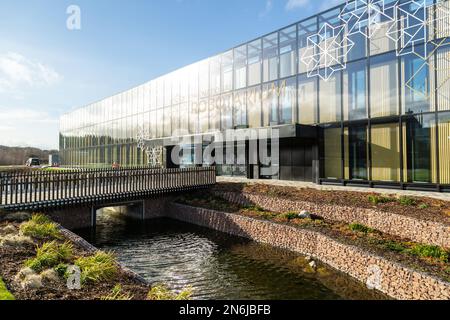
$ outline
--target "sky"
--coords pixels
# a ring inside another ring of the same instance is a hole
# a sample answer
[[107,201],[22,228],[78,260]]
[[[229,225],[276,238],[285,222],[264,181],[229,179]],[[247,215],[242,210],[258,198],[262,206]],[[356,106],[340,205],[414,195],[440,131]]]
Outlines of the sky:
[[[59,116],[67,112],[146,82],[161,75],[218,53],[312,15],[342,2],[342,0],[69,0],[0,0],[0,145],[17,146],[30,146],[48,149],[58,149]],[[71,9],[74,4],[80,9],[80,28],[68,28],[68,24],[77,27]]]

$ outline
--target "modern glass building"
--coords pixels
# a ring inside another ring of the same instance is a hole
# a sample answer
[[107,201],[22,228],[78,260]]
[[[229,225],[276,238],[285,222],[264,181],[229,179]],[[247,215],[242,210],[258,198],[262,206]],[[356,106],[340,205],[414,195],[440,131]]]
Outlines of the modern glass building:
[[[279,172],[273,176],[264,175],[263,166],[230,164],[218,166],[218,173],[224,175],[239,175],[255,178],[313,181],[319,183],[331,183],[441,190],[450,192],[450,5],[448,1],[412,0],[355,0],[339,6],[148,82],[142,85],[63,115],[60,126],[60,148],[63,165],[84,165],[110,166],[114,161],[124,165],[140,165],[157,162],[169,167],[173,165],[166,155],[172,147],[168,139],[179,129],[184,129],[189,136],[233,129],[275,127],[281,131]],[[139,149],[139,137],[144,137],[156,147],[151,153]],[[190,166],[193,156],[184,158],[184,165]]]

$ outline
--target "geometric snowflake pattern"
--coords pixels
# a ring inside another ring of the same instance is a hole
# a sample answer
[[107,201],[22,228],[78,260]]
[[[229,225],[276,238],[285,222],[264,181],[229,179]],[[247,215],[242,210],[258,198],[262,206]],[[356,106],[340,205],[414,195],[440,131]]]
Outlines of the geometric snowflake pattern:
[[334,27],[327,23],[325,23],[320,29],[318,33],[311,35],[307,38],[307,47],[300,60],[307,66],[308,72],[308,77],[318,76],[326,81],[337,71],[342,70],[346,68],[346,58],[349,52],[354,45],[354,42],[343,36],[344,32],[343,33],[344,28],[342,26]]
[[400,22],[400,30],[397,30],[397,25],[393,24],[389,29],[386,35],[395,42],[396,46],[397,55],[401,56],[413,53],[425,60],[428,56],[426,46],[419,46],[425,43],[429,37],[428,19],[427,0],[411,0],[397,5],[395,12],[396,20]]
[[352,35],[359,33],[369,39],[373,37],[377,30],[379,30],[382,24],[395,21],[395,10],[396,2],[389,2],[386,0],[357,0],[353,1],[347,0],[346,4],[338,17],[347,27],[347,35]]

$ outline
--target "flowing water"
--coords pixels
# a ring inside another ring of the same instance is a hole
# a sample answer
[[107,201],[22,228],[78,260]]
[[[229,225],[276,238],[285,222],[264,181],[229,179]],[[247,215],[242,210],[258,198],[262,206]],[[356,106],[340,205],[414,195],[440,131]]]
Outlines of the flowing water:
[[319,263],[317,270],[313,270],[303,256],[284,250],[188,224],[168,219],[160,219],[143,222],[128,220],[118,215],[104,213],[98,216],[97,229],[80,231],[79,234],[102,250],[111,250],[116,253],[120,262],[142,276],[152,284],[166,283],[171,289],[178,291],[187,286],[192,286],[195,299],[276,299],[280,300],[301,299],[309,300],[314,299],[385,299],[382,295],[368,289],[363,285],[345,275]]

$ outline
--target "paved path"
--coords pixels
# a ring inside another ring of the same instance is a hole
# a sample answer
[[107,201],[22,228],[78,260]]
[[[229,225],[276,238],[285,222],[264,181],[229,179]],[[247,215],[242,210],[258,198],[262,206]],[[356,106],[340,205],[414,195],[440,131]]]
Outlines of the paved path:
[[395,195],[419,197],[426,197],[433,198],[446,201],[450,201],[450,193],[426,192],[422,191],[400,190],[373,188],[351,187],[338,186],[326,185],[318,185],[313,183],[305,182],[273,180],[252,180],[244,178],[230,177],[217,177],[217,182],[224,182],[264,184],[278,186],[286,186],[300,188],[311,188],[313,189],[331,191],[331,190],[338,191],[352,191],[368,193],[376,193],[388,195]]

